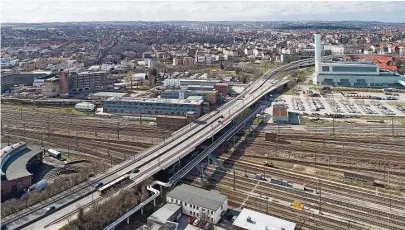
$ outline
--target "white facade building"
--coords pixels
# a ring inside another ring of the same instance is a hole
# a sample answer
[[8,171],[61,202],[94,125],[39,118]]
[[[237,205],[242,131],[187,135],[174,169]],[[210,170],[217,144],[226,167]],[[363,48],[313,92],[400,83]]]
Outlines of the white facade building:
[[405,81],[405,77],[393,72],[381,71],[378,65],[365,63],[354,63],[341,62],[337,63],[319,63],[319,71],[317,75],[317,84],[326,85],[349,87],[378,87],[376,88],[389,87],[400,88],[404,87],[401,82]]
[[228,198],[217,191],[213,190],[210,191],[195,187],[185,184],[181,184],[183,185],[178,186],[168,193],[165,200],[169,203],[173,203],[181,206],[183,214],[199,218],[205,218],[209,221],[215,224],[219,221],[228,208]]

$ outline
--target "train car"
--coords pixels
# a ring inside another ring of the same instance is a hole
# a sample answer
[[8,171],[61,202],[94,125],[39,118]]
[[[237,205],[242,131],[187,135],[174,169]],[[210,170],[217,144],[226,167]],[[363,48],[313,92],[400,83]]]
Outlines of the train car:
[[360,182],[365,184],[374,186],[374,178],[370,176],[359,174],[347,172],[344,172],[344,178],[347,180],[355,182]]
[[105,185],[98,189],[97,190],[99,196],[101,196],[108,192],[111,189],[125,182],[129,181],[130,176],[128,175],[124,175],[109,183]]
[[273,184],[281,185],[282,181],[282,180],[274,178],[273,178],[269,181]]
[[62,155],[60,154],[62,153],[54,149],[48,149],[47,151],[49,155],[57,159],[60,159]]
[[292,182],[292,187],[296,189],[303,190],[304,192],[305,188],[305,183],[301,182],[294,182],[293,184]]

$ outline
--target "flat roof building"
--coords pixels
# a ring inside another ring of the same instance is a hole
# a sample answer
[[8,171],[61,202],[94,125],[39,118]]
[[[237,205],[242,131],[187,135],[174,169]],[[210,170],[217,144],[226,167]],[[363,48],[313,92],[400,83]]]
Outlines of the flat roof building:
[[166,195],[166,201],[169,203],[173,203],[182,206],[182,213],[187,215],[192,216],[199,218],[206,217],[211,223],[216,224],[220,220],[221,216],[225,213],[228,208],[228,200],[227,196],[223,195],[215,190],[210,190],[210,191],[199,188],[185,184],[181,184],[183,185],[178,186],[171,191]]
[[13,195],[21,191],[25,188],[31,187],[32,179],[32,174],[28,171],[30,171],[38,165],[42,163],[43,156],[41,148],[34,146],[28,147],[25,142],[20,142],[9,146],[5,146],[1,151],[1,192],[2,200],[10,198]]
[[268,215],[248,209],[244,208],[240,213],[233,223],[232,230],[295,230],[296,223],[281,219]]
[[105,100],[103,108],[104,108],[104,112],[121,113],[143,114],[156,115],[179,115],[184,116],[187,112],[191,111],[195,113],[198,117],[202,115],[203,109],[203,100],[174,99],[148,98],[132,98],[128,97],[120,98],[113,97]]
[[181,206],[175,204],[169,203],[168,203],[156,211],[151,215],[147,218],[147,226],[151,227],[154,224],[158,224],[162,225],[166,223],[167,221],[171,221],[173,222],[178,220],[181,216]]
[[347,87],[371,87],[382,88],[389,87],[398,88],[405,87],[404,85],[401,85],[400,80],[405,81],[405,77],[394,72],[384,71],[380,70],[378,65],[370,63],[342,62],[338,62],[336,63],[320,63],[318,68],[319,68],[317,75],[317,84],[322,85],[340,86]]

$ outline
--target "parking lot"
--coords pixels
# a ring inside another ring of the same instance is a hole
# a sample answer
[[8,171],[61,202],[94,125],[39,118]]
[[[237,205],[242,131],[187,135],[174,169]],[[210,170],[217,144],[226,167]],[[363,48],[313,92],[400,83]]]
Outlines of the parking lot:
[[328,95],[328,97],[319,96],[317,97],[313,97],[302,94],[299,95],[282,95],[277,99],[277,103],[283,103],[287,104],[289,111],[292,111],[300,113],[313,114],[337,114],[348,115],[393,116],[405,116],[405,106],[388,103],[392,101],[384,100],[362,99],[357,99],[345,97],[341,94]]

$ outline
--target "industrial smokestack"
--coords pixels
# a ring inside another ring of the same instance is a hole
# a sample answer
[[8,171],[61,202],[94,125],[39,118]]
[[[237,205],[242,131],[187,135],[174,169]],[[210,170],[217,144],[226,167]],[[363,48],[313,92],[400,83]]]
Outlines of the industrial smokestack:
[[319,64],[321,61],[321,35],[319,34],[314,34],[315,44],[315,72],[318,73],[319,71]]

